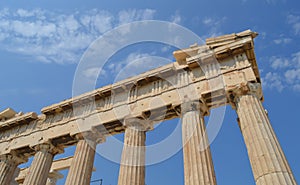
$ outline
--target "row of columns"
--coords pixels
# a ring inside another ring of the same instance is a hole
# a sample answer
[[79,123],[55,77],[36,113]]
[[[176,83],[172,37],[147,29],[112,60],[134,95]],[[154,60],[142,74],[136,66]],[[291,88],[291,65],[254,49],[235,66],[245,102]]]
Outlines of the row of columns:
[[[248,154],[256,184],[257,185],[297,185],[294,177],[270,123],[269,119],[261,102],[261,85],[256,83],[251,83],[234,91],[232,100],[233,106],[236,110],[239,118],[239,125],[247,148]],[[212,158],[205,129],[204,116],[206,110],[203,104],[199,104],[199,102],[184,102],[181,107],[182,129],[184,168],[184,177],[185,185],[216,185],[216,181]],[[145,147],[145,123],[135,122],[134,127],[131,123],[125,130],[124,146],[122,156],[118,185],[145,185]]]
[[[239,119],[239,124],[247,149],[256,184],[259,185],[295,185],[297,184],[269,121],[268,117],[260,101],[261,96],[258,92],[260,84],[249,84],[246,89],[239,89],[233,93],[232,100],[236,109]],[[192,101],[183,103],[181,108],[184,172],[184,177],[185,185],[216,185],[216,181],[211,154],[205,129],[204,116],[205,112],[200,103]],[[125,123],[124,145],[119,174],[118,185],[145,185],[145,148],[146,132],[152,129],[151,123],[137,119],[127,119]],[[92,172],[96,146],[99,141],[99,137],[89,133],[85,135],[80,134],[76,137],[78,140],[76,151],[66,181],[66,185],[89,185]],[[55,147],[50,144],[43,144],[36,147],[37,152],[30,167],[28,175],[25,179],[24,185],[28,185],[37,184],[41,185],[46,183],[48,175],[54,155],[60,151]],[[12,154],[8,154],[0,157],[0,185],[9,184],[15,170],[20,163],[24,162],[24,158]]]
[[[92,133],[76,134],[76,138],[78,141],[76,149],[69,171],[65,184],[70,185],[89,185],[93,168],[96,144],[101,141],[103,141],[102,137],[100,138],[96,135]],[[40,185],[55,185],[57,180],[57,179],[61,178],[61,174],[53,172],[49,173],[53,159],[54,155],[62,152],[63,151],[59,148],[48,143],[35,146],[36,153],[28,171],[24,181],[21,185],[31,185],[35,184]],[[0,161],[0,185],[7,185],[11,183],[15,171],[18,165],[22,163],[26,162],[25,157],[20,157],[16,155],[9,154],[1,156]]]
[[[184,169],[185,185],[215,185],[216,183],[215,175],[210,151],[207,137],[205,133],[205,128],[203,114],[199,111],[200,106],[199,102],[187,102],[182,105],[181,115],[182,113],[182,135],[183,143]],[[118,185],[145,185],[145,140],[146,131],[150,130],[151,126],[147,122],[135,119],[135,120],[126,122],[125,125],[126,126],[124,138],[124,144],[119,175]]]

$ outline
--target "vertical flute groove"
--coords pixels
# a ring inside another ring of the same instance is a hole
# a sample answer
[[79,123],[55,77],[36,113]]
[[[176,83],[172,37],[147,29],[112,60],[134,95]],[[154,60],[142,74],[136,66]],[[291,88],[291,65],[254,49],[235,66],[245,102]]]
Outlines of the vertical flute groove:
[[120,169],[119,174],[118,185],[144,185],[145,183],[145,131],[141,130],[137,127],[127,127],[125,131],[124,140],[124,146],[122,154]]
[[10,184],[14,175],[15,171],[16,170],[19,163],[21,163],[17,157],[10,154],[8,154],[0,157],[0,184],[2,185],[6,184]]
[[208,144],[208,140],[207,136],[205,132],[205,128],[203,116],[201,114],[199,109],[194,109],[197,103],[193,102],[188,102],[183,106],[182,115],[182,131],[183,149],[184,167],[185,185],[215,185],[216,183],[213,166],[212,159],[210,151]]
[[84,139],[80,139],[77,144],[75,153],[71,165],[66,181],[66,185],[89,185],[90,183],[93,167],[95,152],[96,142],[94,141],[88,141]]
[[32,163],[28,171],[28,173],[24,181],[23,185],[35,185],[33,184],[41,185],[45,185],[47,180],[48,176],[50,170],[54,155],[51,152],[50,154],[51,146],[48,144],[43,144],[38,146],[37,152],[34,156],[33,162]]
[[254,177],[257,185],[271,184],[274,185],[297,185],[290,168],[281,148],[264,109],[260,101],[256,95],[248,94],[239,96],[236,102],[237,112],[240,122],[240,126],[244,139],[248,152],[249,157],[253,172]]

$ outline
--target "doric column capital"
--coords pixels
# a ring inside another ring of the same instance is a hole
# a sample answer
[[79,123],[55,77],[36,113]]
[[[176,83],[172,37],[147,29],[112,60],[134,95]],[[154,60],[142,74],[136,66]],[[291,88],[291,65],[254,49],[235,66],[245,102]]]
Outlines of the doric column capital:
[[153,128],[153,124],[150,120],[146,120],[137,118],[128,118],[124,119],[124,125],[127,129],[128,128],[134,129],[140,131],[145,131],[152,130]]
[[8,164],[15,164],[19,165],[19,164],[27,162],[28,158],[24,157],[26,156],[17,155],[16,153],[12,152],[12,153],[1,155],[0,156],[0,161],[4,162]]
[[102,143],[106,141],[106,139],[105,135],[100,133],[101,132],[95,131],[86,131],[88,132],[83,132],[75,135],[76,140],[86,140],[91,142]]
[[49,153],[54,155],[59,153],[63,153],[64,152],[63,148],[54,146],[54,145],[49,142],[50,143],[45,143],[37,145],[33,147],[34,149],[34,150],[43,152],[44,153]]
[[208,107],[203,103],[199,101],[186,101],[181,104],[181,113],[182,115],[188,112],[195,111],[200,111],[201,113],[201,115],[207,115],[209,112]]
[[246,84],[241,84],[233,89],[228,91],[228,97],[229,101],[234,109],[236,108],[236,104],[239,99],[242,95],[253,95],[257,97],[257,98],[261,100],[263,97],[262,91],[262,87],[260,83],[248,83]]

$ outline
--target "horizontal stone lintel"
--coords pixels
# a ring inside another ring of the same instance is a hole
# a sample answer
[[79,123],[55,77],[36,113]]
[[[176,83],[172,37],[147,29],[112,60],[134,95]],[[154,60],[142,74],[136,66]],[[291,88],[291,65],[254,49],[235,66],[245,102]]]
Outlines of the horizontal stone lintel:
[[[190,61],[185,63],[187,64],[183,66],[179,65],[178,61],[158,68],[144,73],[137,76],[126,79],[115,83],[115,84],[105,86],[95,90],[91,92],[85,93],[81,95],[44,108],[40,111],[45,114],[49,114],[57,112],[64,110],[64,107],[69,108],[73,104],[96,99],[110,95],[113,93],[116,93],[130,90],[133,86],[137,86],[152,82],[160,78],[165,78],[169,76],[173,76],[174,74],[179,73],[183,70],[190,67],[199,67],[198,61],[209,56],[217,60],[220,64],[227,59],[233,57],[231,56],[242,54],[240,53],[245,53],[253,68],[253,69],[257,70],[257,66],[254,53],[253,38],[253,32],[248,30],[239,34],[235,34],[238,40],[233,40],[228,44],[212,49],[210,54],[205,53],[196,54],[202,49],[205,48],[206,51],[208,46],[204,45],[177,51],[173,53],[176,58],[184,56],[186,60],[190,58]],[[254,71],[257,78],[260,78],[258,71]],[[241,36],[245,36],[241,38]]]
[[[234,38],[231,36],[225,39],[225,44],[219,41],[223,39],[216,40],[218,47],[212,48],[219,55],[227,55],[221,59],[215,58],[215,55],[209,56],[206,51],[194,53],[192,57],[186,58],[188,64],[184,65],[177,62],[152,70],[137,76],[116,83],[112,85],[106,86],[65,101],[43,108],[42,111],[43,115],[38,117],[31,113],[32,122],[21,124],[13,124],[0,132],[0,154],[10,153],[12,150],[16,150],[20,153],[34,154],[33,147],[41,143],[49,142],[66,147],[76,143],[74,135],[88,131],[99,132],[105,135],[111,135],[120,133],[124,131],[123,122],[125,118],[132,117],[149,120],[155,123],[164,120],[172,119],[180,116],[180,105],[185,101],[201,101],[209,109],[224,105],[229,103],[228,94],[242,84],[246,84],[250,82],[260,82],[255,58],[253,47],[253,37],[252,32],[246,32]],[[209,62],[201,63],[201,62],[208,58],[213,58],[208,60]],[[193,50],[199,46],[194,46],[189,50]],[[227,41],[232,37],[234,41]],[[194,64],[200,62],[202,66]]]
[[[225,74],[223,80],[225,80],[228,86],[215,86],[210,89],[208,81],[201,81],[191,84],[192,90],[188,86],[180,89],[173,89],[159,94],[155,96],[158,100],[163,100],[152,104],[153,97],[147,97],[130,104],[117,106],[106,110],[95,110],[86,115],[71,117],[67,119],[46,123],[45,120],[40,120],[40,123],[34,123],[41,125],[41,128],[37,128],[27,133],[20,133],[14,137],[11,133],[11,139],[9,140],[0,141],[0,154],[8,153],[12,150],[18,150],[29,151],[23,148],[31,148],[39,144],[51,141],[59,140],[58,144],[68,146],[68,143],[76,143],[76,140],[72,136],[82,132],[97,130],[99,132],[109,135],[120,133],[124,131],[123,122],[124,118],[129,114],[133,117],[138,117],[142,119],[150,119],[154,122],[158,122],[163,120],[172,119],[180,115],[180,106],[185,97],[180,97],[180,95],[190,94],[194,90],[196,91],[197,97],[187,97],[191,101],[200,101],[200,100],[210,108],[212,108],[227,104],[228,102],[226,93],[230,91],[240,84],[245,84],[250,81],[255,81],[256,79],[250,67]],[[218,80],[216,77],[211,79],[212,87],[214,84],[214,80]]]
[[7,120],[8,121],[0,122],[0,129],[5,129],[5,127],[15,126],[19,124],[29,123],[30,122],[34,120],[38,119],[38,117],[36,113],[33,112],[27,113],[23,115],[12,118]]

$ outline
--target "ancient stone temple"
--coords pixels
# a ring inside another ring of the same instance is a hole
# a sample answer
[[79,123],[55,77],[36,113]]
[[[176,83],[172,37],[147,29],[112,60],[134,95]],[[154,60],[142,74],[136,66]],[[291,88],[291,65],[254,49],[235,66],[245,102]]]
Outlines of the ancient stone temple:
[[[189,48],[174,52],[175,62],[144,73],[95,90],[44,108],[41,115],[32,112],[28,113],[17,113],[11,109],[6,109],[0,113],[0,185],[18,184],[29,185],[54,185],[58,179],[63,178],[58,170],[65,169],[70,169],[66,179],[66,185],[88,185],[92,174],[96,146],[104,142],[106,137],[125,132],[118,183],[120,185],[145,185],[145,146],[146,132],[153,129],[154,124],[161,121],[180,117],[182,122],[182,129],[184,173],[185,185],[216,185],[216,181],[213,163],[206,133],[204,117],[209,115],[211,109],[229,104],[236,110],[238,117],[238,123],[244,139],[255,180],[257,185],[296,185],[295,179],[270,123],[269,119],[262,105],[263,97],[260,77],[255,56],[253,39],[258,35],[249,30],[240,33],[207,39],[206,44],[201,46],[193,45]],[[53,160],[54,156],[61,153],[70,145],[76,145],[76,150],[73,157]],[[33,160],[29,168],[19,170],[18,165],[26,162],[32,155]],[[151,104],[152,98],[160,98],[160,103]]]

